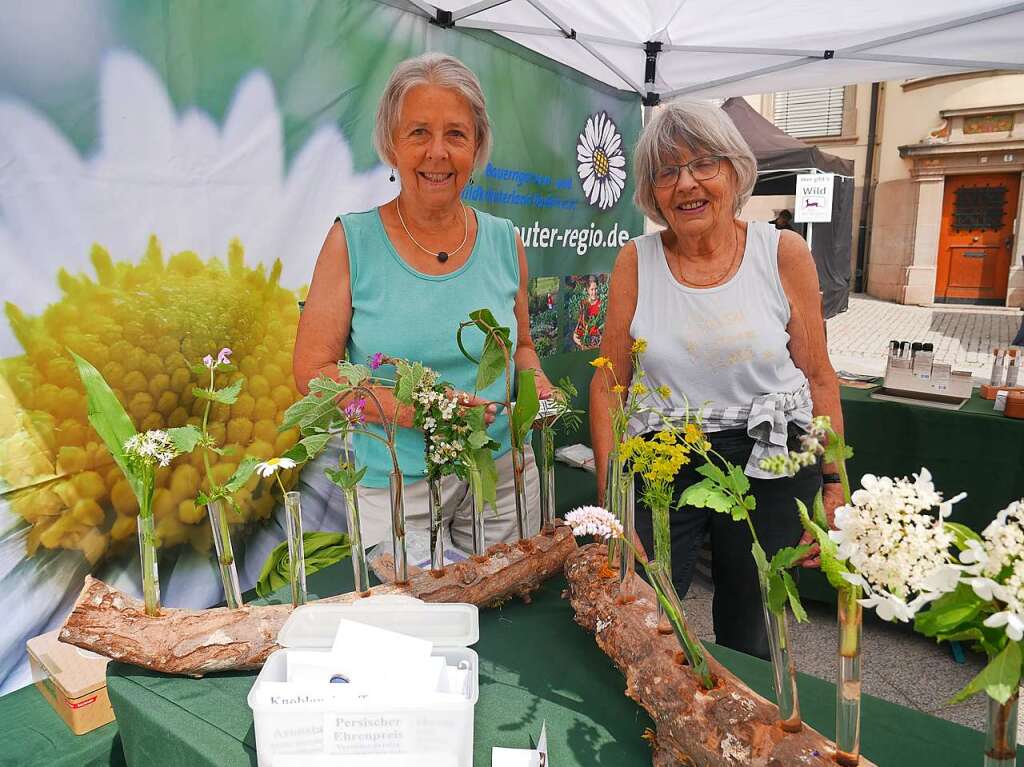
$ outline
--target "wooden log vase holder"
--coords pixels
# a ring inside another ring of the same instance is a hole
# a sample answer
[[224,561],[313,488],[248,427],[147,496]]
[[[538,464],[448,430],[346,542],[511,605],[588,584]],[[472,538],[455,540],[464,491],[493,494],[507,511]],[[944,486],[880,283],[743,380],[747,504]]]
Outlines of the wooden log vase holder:
[[[60,633],[60,640],[125,663],[165,673],[197,677],[216,672],[260,669],[270,653],[277,649],[276,636],[293,608],[289,605],[246,605],[239,609],[217,608],[198,610],[163,608],[157,617],[146,616],[143,603],[88,575],[82,590]],[[545,580],[562,572],[566,558],[577,548],[571,529],[563,525],[548,534],[543,533],[513,545],[497,544],[489,548],[483,561],[468,560],[447,566],[442,576],[428,571],[411,572],[408,583],[401,585],[389,583],[372,588],[369,594],[403,594],[431,602],[461,602],[486,607],[517,597],[525,598]],[[352,592],[319,600],[326,603],[350,603],[362,595]]]
[[[569,599],[579,624],[594,635],[598,645],[627,677],[625,694],[642,706],[656,723],[656,733],[652,739],[654,767],[736,767],[741,764],[762,767],[834,767],[835,744],[805,724],[798,733],[786,733],[779,725],[777,707],[750,689],[708,654],[707,659],[716,687],[705,691],[698,676],[687,669],[676,636],[657,632],[656,598],[652,589],[636,575],[632,581],[629,599],[619,599],[619,577],[607,569],[607,545],[591,544],[571,554],[566,563]],[[860,766],[873,767],[872,763],[861,756]]]

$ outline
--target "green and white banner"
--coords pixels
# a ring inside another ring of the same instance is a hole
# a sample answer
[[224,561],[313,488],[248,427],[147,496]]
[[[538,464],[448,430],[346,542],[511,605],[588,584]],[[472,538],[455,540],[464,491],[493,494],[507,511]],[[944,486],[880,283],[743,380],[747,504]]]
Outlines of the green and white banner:
[[[600,343],[610,268],[617,250],[643,227],[633,205],[630,154],[641,125],[638,102],[491,34],[440,29],[418,16],[372,0],[222,0],[202,3],[159,0],[83,0],[6,4],[0,35],[0,292],[6,315],[0,322],[0,601],[0,693],[29,682],[23,659],[24,640],[60,625],[88,573],[139,594],[135,498],[86,419],[85,397],[68,350],[92,362],[115,389],[139,430],[195,423],[202,411],[191,363],[229,346],[247,379],[237,403],[214,408],[212,431],[232,451],[213,468],[222,482],[245,454],[267,459],[293,443],[295,435],[276,431],[281,414],[297,396],[290,367],[299,307],[325,234],[339,213],[371,209],[398,193],[370,142],[377,101],[395,63],[430,49],[459,56],[481,78],[496,142],[490,164],[464,192],[467,203],[514,221],[527,247],[531,276],[531,314],[536,342],[552,379],[568,373],[587,381],[587,354]],[[154,501],[164,605],[205,607],[222,599],[205,511],[193,503],[205,474],[198,457],[181,459],[159,473]],[[236,551],[243,588],[251,586],[270,549],[283,538],[271,482],[255,477],[240,494],[242,512],[236,521]],[[341,502],[315,462],[287,480],[302,489],[306,530],[343,530]]]

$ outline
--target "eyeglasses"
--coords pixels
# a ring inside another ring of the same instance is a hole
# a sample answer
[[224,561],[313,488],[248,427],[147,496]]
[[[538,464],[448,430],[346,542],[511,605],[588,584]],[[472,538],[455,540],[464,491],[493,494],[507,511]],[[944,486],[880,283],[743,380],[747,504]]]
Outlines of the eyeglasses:
[[719,174],[723,156],[713,155],[694,159],[688,163],[667,165],[661,166],[654,171],[652,180],[655,187],[663,188],[675,185],[678,181],[682,170],[686,169],[694,180],[700,181],[712,179]]

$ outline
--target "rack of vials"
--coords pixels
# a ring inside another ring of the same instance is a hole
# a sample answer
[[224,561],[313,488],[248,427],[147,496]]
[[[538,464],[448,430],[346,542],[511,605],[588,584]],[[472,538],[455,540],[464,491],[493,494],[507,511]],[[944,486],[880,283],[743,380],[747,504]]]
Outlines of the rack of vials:
[[972,396],[972,372],[953,370],[951,364],[935,361],[934,344],[928,343],[893,340],[890,342],[883,387],[884,393],[908,398],[959,404]]

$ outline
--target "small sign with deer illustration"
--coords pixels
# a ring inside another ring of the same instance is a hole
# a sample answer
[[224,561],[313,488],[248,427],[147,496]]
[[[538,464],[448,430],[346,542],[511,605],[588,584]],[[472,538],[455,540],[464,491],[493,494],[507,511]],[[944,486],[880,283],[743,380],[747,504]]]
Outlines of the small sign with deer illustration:
[[801,223],[831,222],[834,174],[828,173],[797,174],[794,220]]

